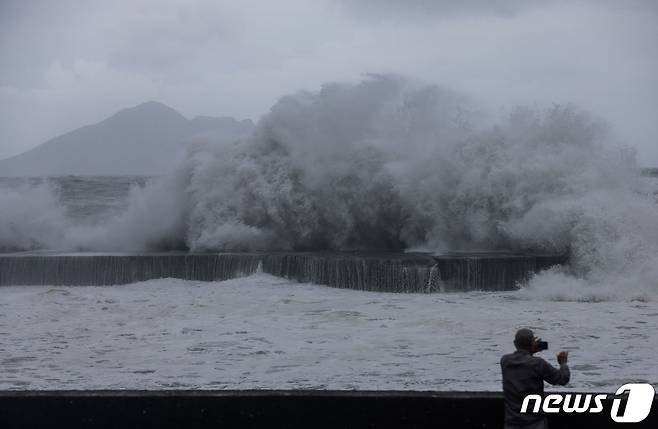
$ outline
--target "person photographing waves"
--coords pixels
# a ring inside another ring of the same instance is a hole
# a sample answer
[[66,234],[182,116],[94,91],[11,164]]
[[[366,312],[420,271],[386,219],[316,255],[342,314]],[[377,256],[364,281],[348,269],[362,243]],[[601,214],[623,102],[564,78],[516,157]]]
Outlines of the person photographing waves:
[[544,381],[554,385],[564,385],[568,383],[570,378],[570,371],[567,364],[569,352],[563,351],[557,354],[558,368],[554,367],[542,358],[533,354],[547,349],[548,345],[535,336],[531,329],[519,329],[515,335],[514,344],[516,348],[515,352],[503,356],[500,361],[502,376],[505,410],[505,429],[544,429],[548,427],[545,414],[520,413],[523,400],[527,395],[538,394],[544,396]]

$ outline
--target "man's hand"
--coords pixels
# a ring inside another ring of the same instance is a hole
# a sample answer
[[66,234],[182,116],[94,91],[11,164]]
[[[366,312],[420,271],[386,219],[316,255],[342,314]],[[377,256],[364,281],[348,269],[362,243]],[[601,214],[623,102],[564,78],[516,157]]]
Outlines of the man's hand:
[[561,352],[557,354],[557,360],[560,365],[566,364],[568,360],[568,352],[566,351],[561,351]]

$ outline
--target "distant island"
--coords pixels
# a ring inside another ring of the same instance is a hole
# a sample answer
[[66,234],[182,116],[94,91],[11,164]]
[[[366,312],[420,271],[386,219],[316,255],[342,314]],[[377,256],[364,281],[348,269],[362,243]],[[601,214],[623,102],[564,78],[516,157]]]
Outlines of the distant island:
[[150,101],[131,108],[124,109],[96,124],[82,127],[52,139],[26,152],[0,161],[0,177],[33,176],[98,175],[159,175],[171,170],[184,156],[186,146],[192,142],[234,139],[250,134],[254,126],[252,120],[237,120],[231,117],[218,117],[198,116],[189,120],[172,108],[161,103]]

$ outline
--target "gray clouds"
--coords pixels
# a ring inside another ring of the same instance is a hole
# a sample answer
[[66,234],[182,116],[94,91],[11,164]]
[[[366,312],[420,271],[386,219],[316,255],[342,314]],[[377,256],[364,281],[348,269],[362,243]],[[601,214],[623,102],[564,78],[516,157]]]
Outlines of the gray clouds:
[[404,1],[396,0],[343,0],[346,7],[352,9],[356,14],[365,19],[390,19],[423,18],[434,19],[441,16],[448,17],[461,14],[492,15],[513,15],[524,9],[546,3],[539,0],[471,0],[465,1],[443,0],[408,0]]
[[417,0],[406,2],[364,0],[306,1],[158,1],[154,0],[91,2],[69,0],[24,2],[9,0],[0,4],[0,158],[18,153],[70,129],[99,120],[124,107],[153,99],[169,104],[188,116],[203,114],[259,118],[281,95],[301,89],[315,89],[326,81],[354,81],[364,73],[399,73],[462,91],[495,109],[521,103],[551,104],[572,101],[608,119],[619,138],[639,148],[643,165],[658,165],[657,133],[658,95],[658,34],[655,3],[644,1],[523,2],[514,0],[457,2]]

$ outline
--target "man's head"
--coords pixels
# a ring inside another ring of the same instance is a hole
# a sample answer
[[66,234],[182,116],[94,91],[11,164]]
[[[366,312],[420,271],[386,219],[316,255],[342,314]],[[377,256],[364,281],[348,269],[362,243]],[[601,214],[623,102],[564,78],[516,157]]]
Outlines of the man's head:
[[533,331],[526,328],[522,328],[517,331],[515,336],[514,343],[515,347],[519,350],[529,351],[528,352],[532,351],[533,345],[535,341],[535,337]]

